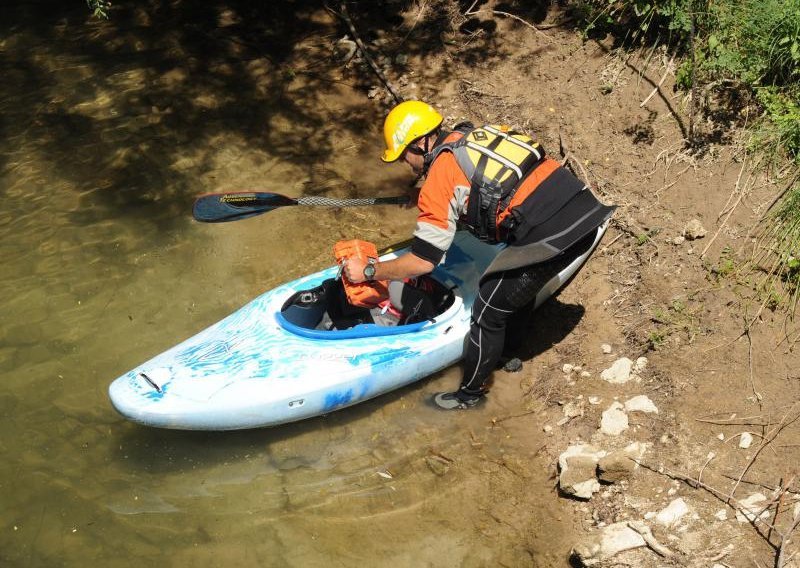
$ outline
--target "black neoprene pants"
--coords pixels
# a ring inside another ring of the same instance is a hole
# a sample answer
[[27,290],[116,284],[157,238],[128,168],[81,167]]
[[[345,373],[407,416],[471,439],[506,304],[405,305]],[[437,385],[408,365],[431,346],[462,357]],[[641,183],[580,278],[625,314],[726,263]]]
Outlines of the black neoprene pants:
[[532,309],[537,294],[548,281],[589,248],[594,240],[595,231],[553,259],[545,262],[483,276],[480,283],[479,293],[473,305],[471,323],[464,364],[464,373],[459,392],[468,397],[484,393],[486,385],[502,354],[505,341],[508,320],[514,314],[526,309]]

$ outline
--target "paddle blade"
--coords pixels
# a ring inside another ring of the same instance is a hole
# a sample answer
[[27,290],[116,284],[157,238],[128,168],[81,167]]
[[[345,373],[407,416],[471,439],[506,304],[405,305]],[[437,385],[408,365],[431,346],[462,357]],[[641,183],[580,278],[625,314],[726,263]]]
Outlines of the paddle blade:
[[197,221],[213,223],[238,220],[262,214],[279,207],[297,205],[297,200],[279,194],[260,192],[231,192],[233,193],[210,194],[199,197],[195,202],[193,208],[193,216]]

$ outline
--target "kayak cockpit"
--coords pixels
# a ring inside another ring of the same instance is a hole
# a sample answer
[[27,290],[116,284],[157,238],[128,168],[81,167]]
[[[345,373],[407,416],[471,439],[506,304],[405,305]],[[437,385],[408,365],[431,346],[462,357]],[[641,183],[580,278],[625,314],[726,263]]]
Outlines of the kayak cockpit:
[[338,339],[383,336],[414,332],[434,322],[454,305],[456,297],[454,291],[429,276],[418,278],[418,283],[402,285],[405,307],[401,312],[388,306],[372,308],[354,306],[348,303],[341,280],[332,278],[324,281],[317,287],[296,292],[286,300],[276,318],[282,328],[297,335],[318,339]]

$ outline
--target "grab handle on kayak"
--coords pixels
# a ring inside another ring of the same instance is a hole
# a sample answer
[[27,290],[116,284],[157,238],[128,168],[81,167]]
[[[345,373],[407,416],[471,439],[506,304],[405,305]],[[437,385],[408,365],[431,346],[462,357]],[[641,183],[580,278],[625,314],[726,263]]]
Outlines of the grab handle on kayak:
[[152,387],[159,393],[163,392],[162,391],[158,384],[155,383],[148,375],[143,372],[140,372],[139,375],[140,376]]

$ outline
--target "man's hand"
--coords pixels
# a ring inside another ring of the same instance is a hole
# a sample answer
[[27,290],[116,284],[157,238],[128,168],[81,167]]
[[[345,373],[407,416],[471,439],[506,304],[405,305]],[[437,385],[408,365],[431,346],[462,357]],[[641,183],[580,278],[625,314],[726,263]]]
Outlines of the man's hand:
[[343,272],[348,281],[354,284],[357,284],[366,281],[363,271],[366,265],[367,264],[357,257],[353,256],[344,260],[343,265]]
[[[428,261],[416,256],[412,253],[406,253],[397,258],[376,263],[376,272],[374,280],[402,280],[406,278],[414,277],[429,273],[434,269],[434,265]],[[356,284],[366,281],[363,273],[366,263],[356,257],[350,257],[343,262],[343,273],[351,283]]]

